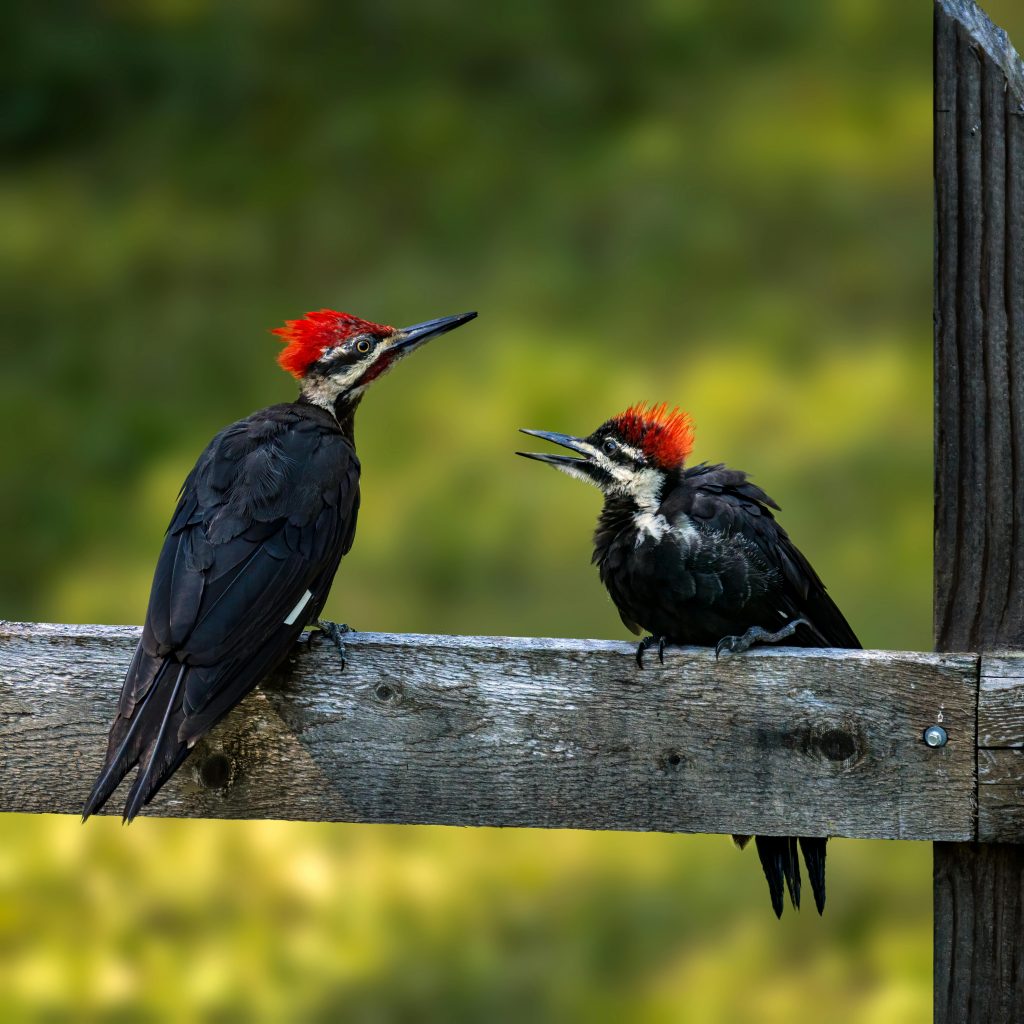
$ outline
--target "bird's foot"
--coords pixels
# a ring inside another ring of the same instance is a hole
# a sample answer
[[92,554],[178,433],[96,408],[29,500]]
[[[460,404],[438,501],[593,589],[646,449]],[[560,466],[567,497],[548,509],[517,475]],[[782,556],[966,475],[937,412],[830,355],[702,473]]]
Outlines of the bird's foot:
[[312,629],[311,624],[296,638],[294,650],[298,653],[304,654],[313,649],[315,638],[320,631]]
[[768,644],[777,643],[792,636],[800,625],[809,627],[810,623],[805,618],[798,618],[789,622],[778,631],[771,633],[759,626],[753,626],[740,636],[726,636],[719,641],[715,649],[715,655],[716,661],[723,652],[734,654],[743,653],[755,644]]
[[346,623],[336,623],[326,620],[318,620],[317,624],[321,632],[333,642],[341,658],[341,672],[345,670],[347,664],[346,649],[343,636],[356,631]]
[[664,653],[668,642],[665,636],[656,637],[652,635],[644,638],[638,645],[636,653],[636,661],[639,669],[644,669],[644,655],[646,651],[653,647],[657,647],[659,661],[663,666],[664,662]]

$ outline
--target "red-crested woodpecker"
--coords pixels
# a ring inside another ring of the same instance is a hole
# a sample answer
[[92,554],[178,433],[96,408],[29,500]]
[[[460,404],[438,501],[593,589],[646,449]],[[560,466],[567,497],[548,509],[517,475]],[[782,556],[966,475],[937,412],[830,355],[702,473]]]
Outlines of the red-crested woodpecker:
[[306,625],[318,619],[340,562],[353,543],[359,502],[360,466],[352,433],[355,412],[368,386],[422,344],[475,318],[473,311],[398,329],[327,309],[310,313],[273,331],[286,343],[278,362],[301,383],[298,400],[265,408],[219,432],[210,442],[184,483],[158,559],[142,636],[127,672],[109,739],[105,763],[85,804],[83,820],[100,809],[132,767],[140,766],[124,807],[124,821],[131,821],[187,757],[197,740],[284,660]]
[[[649,632],[637,648],[637,664],[642,669],[645,650],[655,646],[662,661],[666,644],[712,646],[717,652],[742,652],[756,642],[812,647],[860,648],[859,641],[812,567],[775,519],[776,503],[741,471],[704,463],[686,467],[693,443],[693,426],[685,412],[640,404],[611,419],[585,438],[529,429],[523,432],[565,447],[575,455],[520,453],[598,487],[605,497],[595,534],[593,559],[626,627],[636,633]],[[819,913],[825,902],[826,838],[757,836],[756,843],[776,914],[782,915],[784,884],[795,907],[800,901],[799,843]],[[750,837],[735,837],[741,847]]]

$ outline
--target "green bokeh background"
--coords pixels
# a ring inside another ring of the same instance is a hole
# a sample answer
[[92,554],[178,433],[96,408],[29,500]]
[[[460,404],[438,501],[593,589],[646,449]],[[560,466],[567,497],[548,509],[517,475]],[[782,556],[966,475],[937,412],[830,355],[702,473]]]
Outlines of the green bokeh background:
[[[754,469],[868,647],[929,648],[931,637],[931,4],[879,0],[526,4],[485,9],[456,3],[112,0],[92,5],[12,3],[0,15],[0,273],[4,286],[0,535],[0,617],[78,622],[141,622],[156,552],[180,481],[213,431],[257,407],[292,397],[267,327],[324,304],[398,324],[477,307],[481,319],[403,366],[366,399],[357,424],[364,474],[359,537],[328,602],[327,614],[372,630],[622,637],[624,632],[588,561],[597,494],[512,456],[520,424],[581,433],[638,398],[682,403],[699,425],[695,456]],[[125,831],[115,821],[0,815],[0,1003],[6,1020],[237,1020],[925,1022],[931,1018],[931,852],[925,844],[833,842],[828,913],[772,917],[756,860],[718,837],[140,820]],[[1015,0],[989,0],[988,11],[1020,40],[1024,14]],[[67,766],[87,791],[94,763]]]

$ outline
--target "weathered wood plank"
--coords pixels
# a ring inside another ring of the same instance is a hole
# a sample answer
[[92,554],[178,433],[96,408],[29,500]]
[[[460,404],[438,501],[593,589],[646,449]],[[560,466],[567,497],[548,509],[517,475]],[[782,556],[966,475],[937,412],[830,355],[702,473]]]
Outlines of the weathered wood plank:
[[978,835],[982,842],[1017,842],[1024,833],[1024,750],[1012,748],[979,750],[978,765]]
[[[1018,152],[1024,139],[1024,117],[1018,109],[1021,101],[1000,68],[956,18],[963,17],[973,26],[988,19],[966,0],[939,0],[936,10],[935,159],[936,214],[936,459],[935,628],[944,649],[973,650],[1020,646],[1024,641],[1024,545],[1019,534],[1024,517],[1024,405],[1024,319],[1021,315],[1020,273],[1024,258],[1019,228],[1024,205],[1024,168],[1011,166],[1006,154]],[[992,26],[986,40],[1001,31]]]
[[[1024,660],[1019,656],[986,656],[981,659],[978,719],[978,747],[985,748],[1024,747]],[[1018,834],[1024,838],[1024,829]]]
[[[707,650],[671,650],[663,667],[636,668],[632,644],[594,641],[354,634],[344,674],[334,647],[320,637],[295,657],[290,672],[270,681],[226,720],[156,799],[151,813],[167,815],[715,832],[823,834],[897,838],[972,838],[974,829],[976,659],[969,655],[844,651],[762,651],[716,661]],[[0,810],[78,812],[101,758],[120,680],[138,634],[134,628],[4,624],[0,629]],[[947,728],[950,742],[937,750],[923,744],[922,731],[938,720]]]
[[[937,650],[989,650],[1020,648],[1024,639],[1024,300],[1022,217],[1024,213],[1024,67],[1007,38],[970,0],[937,0],[935,11],[935,430],[936,434],[935,627]],[[999,1023],[1017,1021],[1024,1001],[1022,886],[1024,846],[939,844],[935,845],[935,1020],[941,1024]],[[979,786],[979,834],[986,838],[1024,838],[1008,787],[989,772],[1004,754],[979,754],[985,778]],[[979,693],[981,735],[996,739],[1009,727],[990,686]]]
[[955,1024],[1019,1024],[1021,1007],[1019,997],[1024,959],[1024,930],[1020,926],[1024,916],[1024,865],[1017,846],[1008,844],[935,843],[935,891],[943,894],[942,906],[936,898],[936,920],[934,1021]]

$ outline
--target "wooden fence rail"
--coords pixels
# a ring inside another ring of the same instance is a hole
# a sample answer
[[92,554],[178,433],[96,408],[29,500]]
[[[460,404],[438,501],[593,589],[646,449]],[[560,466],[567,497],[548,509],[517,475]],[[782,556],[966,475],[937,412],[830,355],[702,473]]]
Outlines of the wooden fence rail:
[[[719,833],[789,833],[957,841],[996,837],[1024,819],[1019,791],[1024,737],[1024,657],[870,651],[761,650],[718,660],[702,649],[671,649],[662,668],[654,657],[642,673],[635,665],[633,644],[602,641],[362,634],[351,634],[344,672],[335,646],[315,634],[283,671],[262,686],[206,740],[157,798],[150,813],[184,816],[585,828]],[[121,675],[138,638],[137,628],[6,623],[0,625],[0,811],[78,812],[98,769]],[[945,746],[929,747],[923,733],[937,723],[947,732]],[[976,737],[987,745],[979,760]]]

